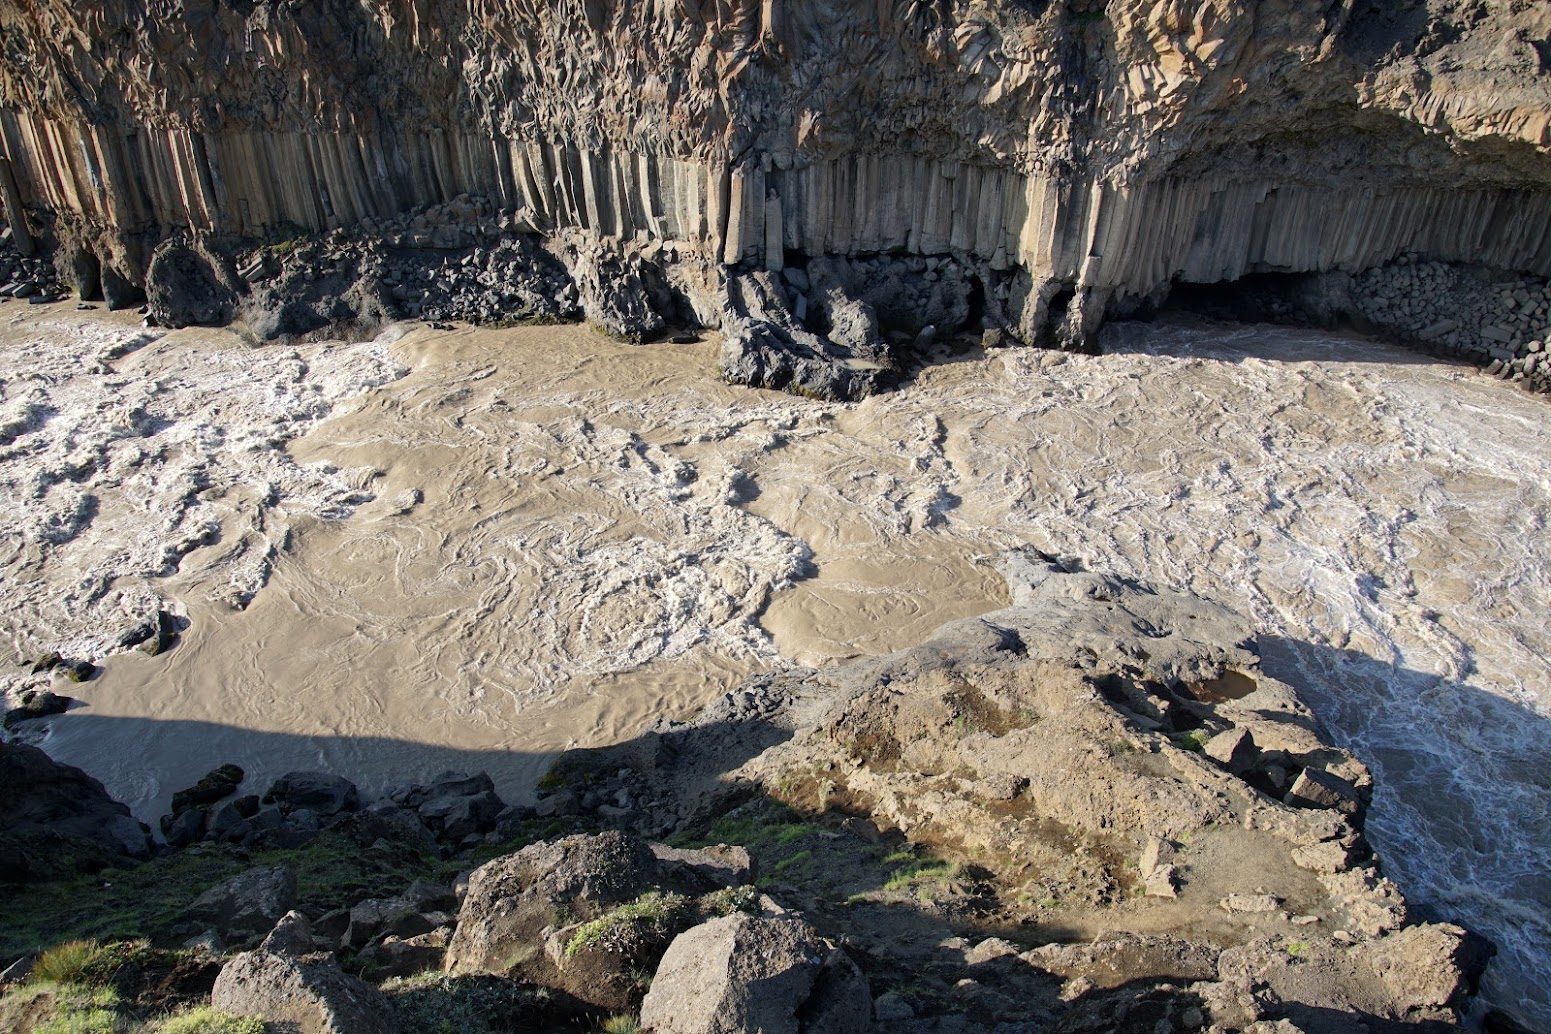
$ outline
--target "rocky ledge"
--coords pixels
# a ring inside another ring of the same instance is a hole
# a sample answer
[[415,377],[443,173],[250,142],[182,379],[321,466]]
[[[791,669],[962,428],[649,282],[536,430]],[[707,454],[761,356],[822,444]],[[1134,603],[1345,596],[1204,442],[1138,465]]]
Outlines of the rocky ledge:
[[[533,3],[529,0],[328,0],[319,3],[0,0],[0,197],[12,242],[25,257],[41,247],[75,285],[100,285],[111,305],[150,294],[159,319],[231,320],[247,297],[272,303],[248,321],[260,335],[329,320],[348,326],[388,310],[502,319],[575,312],[622,335],[647,338],[676,323],[723,330],[722,371],[739,382],[847,398],[888,385],[901,350],[927,331],[1088,349],[1103,320],[1157,307],[1176,289],[1266,275],[1363,274],[1406,256],[1540,278],[1551,275],[1551,15],[1545,4],[1420,0],[1213,0],[1189,5],[1159,0],[948,0]],[[366,242],[288,288],[273,247],[336,230]],[[47,296],[36,269],[23,267],[14,288]]]
[[[227,765],[178,796],[163,829],[182,847],[138,866],[158,875],[223,858],[237,871],[218,884],[197,883],[137,932],[170,949],[186,941],[218,979],[189,999],[308,1031],[434,1030],[436,1012],[487,1003],[473,1030],[561,1029],[614,1014],[664,1034],[743,1031],[1091,1031],[1330,1031],[1439,1029],[1459,1022],[1491,949],[1463,928],[1414,918],[1361,833],[1373,783],[1360,761],[1326,745],[1294,691],[1261,671],[1250,626],[1224,608],[1018,552],[999,560],[1014,600],[1008,609],[947,625],[915,649],[844,667],[756,676],[688,723],[665,723],[620,746],[563,753],[544,780],[536,807],[506,807],[483,777],[450,775],[370,801],[338,776],[292,773],[260,796],[239,797],[242,771]],[[41,765],[37,752],[4,745],[4,757]]]

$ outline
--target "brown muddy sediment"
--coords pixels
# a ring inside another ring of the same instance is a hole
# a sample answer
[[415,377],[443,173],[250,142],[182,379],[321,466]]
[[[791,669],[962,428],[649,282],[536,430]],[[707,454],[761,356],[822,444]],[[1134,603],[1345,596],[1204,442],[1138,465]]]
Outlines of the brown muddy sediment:
[[[6,327],[13,363],[47,361],[50,373],[7,380],[5,405],[30,397],[38,412],[6,455],[11,518],[52,514],[24,504],[30,470],[60,472],[47,493],[94,495],[98,509],[66,542],[15,529],[42,564],[28,579],[7,579],[8,604],[35,616],[12,629],[17,653],[79,649],[104,662],[96,681],[55,686],[89,705],[24,733],[92,772],[153,820],[166,795],[225,759],[248,765],[256,781],[288,768],[328,766],[373,787],[450,768],[489,768],[512,797],[563,746],[620,741],[659,717],[685,717],[757,669],[888,651],[919,641],[939,622],[1007,603],[979,558],[1025,543],[1117,573],[1177,585],[1250,614],[1265,634],[1267,668],[1305,693],[1332,730],[1374,766],[1381,790],[1368,830],[1390,866],[1423,905],[1470,919],[1511,954],[1535,907],[1516,874],[1541,838],[1534,808],[1545,648],[1535,530],[1551,511],[1541,476],[1550,451],[1540,401],[1460,367],[1318,332],[1183,323],[1112,328],[1109,354],[1094,357],[1005,350],[930,365],[907,390],[847,406],[725,387],[712,376],[710,345],[624,347],[575,328],[414,333],[379,345],[316,346],[289,351],[249,348],[225,332],[178,331],[108,362],[121,386],[93,364],[142,330],[95,314],[27,315]],[[149,594],[170,598],[193,619],[182,643],[162,658],[102,652]],[[222,540],[187,553],[174,574],[121,562],[123,542],[180,543],[188,533],[167,518],[187,496],[191,516],[220,515]],[[292,539],[245,613],[225,609],[243,560],[226,552],[260,527]],[[114,489],[118,449],[143,453],[138,475],[179,492],[151,498]],[[170,474],[218,441],[254,444],[221,452],[215,484]],[[297,425],[271,425],[276,405],[325,385]],[[395,379],[365,393],[347,387],[363,362]],[[96,603],[71,595],[83,572],[113,589]],[[1519,995],[1533,952],[1519,962],[1496,994]],[[99,416],[132,397],[143,413],[129,424]],[[1512,925],[1471,888],[1514,903]],[[1479,851],[1482,827],[1499,847]]]

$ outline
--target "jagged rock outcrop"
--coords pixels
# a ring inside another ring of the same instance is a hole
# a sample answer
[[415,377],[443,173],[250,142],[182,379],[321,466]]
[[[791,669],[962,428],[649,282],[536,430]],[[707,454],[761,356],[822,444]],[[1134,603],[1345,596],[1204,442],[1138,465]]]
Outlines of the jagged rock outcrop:
[[35,746],[0,741],[0,882],[11,883],[41,881],[149,857],[152,846],[148,828],[132,817],[127,806],[111,798],[103,786],[80,769],[56,763]]
[[[1542,5],[1433,0],[1205,0],[1039,0],[1029,3],[798,0],[657,4],[612,0],[547,4],[516,0],[197,4],[152,0],[102,6],[0,2],[0,179],[18,246],[33,234],[17,207],[51,211],[85,281],[142,283],[157,242],[181,230],[249,237],[292,225],[317,231],[372,221],[467,194],[486,198],[516,232],[582,232],[615,245],[571,276],[621,278],[624,294],[582,286],[587,317],[628,337],[670,315],[656,309],[679,255],[772,273],[805,258],[885,254],[954,258],[973,280],[974,315],[1027,341],[1085,342],[1105,314],[1154,304],[1174,283],[1231,280],[1251,272],[1362,271],[1405,254],[1551,275],[1551,13]],[[424,243],[453,247],[455,235],[437,227]],[[642,241],[667,247],[637,262]],[[219,291],[195,315],[221,310]]]
[[[1397,887],[1384,876],[1361,831],[1373,780],[1352,754],[1326,746],[1294,690],[1263,673],[1248,622],[1218,606],[1020,552],[1001,558],[1013,603],[1006,609],[944,626],[919,648],[834,669],[755,677],[688,724],[667,723],[630,745],[563,755],[551,774],[583,797],[629,769],[633,796],[663,802],[679,829],[716,828],[730,816],[757,823],[763,801],[839,825],[837,836],[931,849],[943,866],[924,888],[959,897],[967,913],[1007,929],[1060,928],[1067,939],[1093,942],[1033,948],[987,942],[964,955],[968,1015],[987,1023],[1036,1001],[1053,1014],[1075,1000],[1060,1029],[1151,1029],[1113,1011],[1141,1005],[1095,992],[1145,979],[1194,982],[1170,1008],[1196,1003],[1212,1021],[1242,1030],[1254,1022],[1366,1016],[1397,1022],[1449,1021],[1468,995],[1490,951],[1457,927],[1416,922]],[[652,828],[660,810],[609,814],[617,823]],[[855,898],[894,902],[888,887]]]

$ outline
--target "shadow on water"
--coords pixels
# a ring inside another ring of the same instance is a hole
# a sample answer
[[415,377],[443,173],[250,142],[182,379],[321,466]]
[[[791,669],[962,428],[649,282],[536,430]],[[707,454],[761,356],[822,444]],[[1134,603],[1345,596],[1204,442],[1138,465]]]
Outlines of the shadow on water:
[[1295,688],[1314,711],[1326,739],[1353,752],[1373,770],[1376,788],[1366,832],[1383,859],[1385,872],[1400,885],[1415,913],[1427,920],[1457,922],[1491,939],[1498,952],[1486,975],[1486,993],[1538,1029],[1551,1026],[1551,959],[1545,948],[1551,941],[1551,717],[1520,703],[1455,680],[1385,662],[1359,652],[1266,635],[1260,639],[1265,671]]
[[1406,366],[1446,364],[1469,367],[1459,360],[1437,356],[1352,329],[1324,329],[1313,326],[1226,320],[1193,313],[1169,312],[1151,321],[1117,321],[1107,326],[1102,337],[1102,353],[1108,355],[1137,355],[1208,359],[1236,363],[1251,359],[1285,363],[1334,362]]
[[[1466,685],[1386,665],[1360,654],[1270,636],[1262,641],[1266,671],[1300,689],[1330,733],[1374,766],[1381,787],[1368,826],[1393,875],[1429,918],[1459,920],[1497,942],[1494,998],[1533,1017],[1551,911],[1545,886],[1551,830],[1544,807],[1551,775],[1551,720]],[[944,937],[1002,935],[1028,946],[1073,938],[1058,927],[1003,929],[977,903],[989,891],[989,875],[971,866],[950,866],[896,832],[862,834],[842,805],[817,816],[795,812],[749,785],[726,782],[727,773],[793,733],[758,709],[736,706],[734,693],[703,724],[645,732],[620,745],[567,755],[584,772],[592,754],[607,760],[605,776],[621,767],[670,775],[683,788],[722,786],[715,805],[687,817],[669,810],[650,816],[681,845],[722,841],[749,846],[766,892],[800,910],[857,958],[872,982],[872,993],[937,994],[952,1000],[961,981],[971,979],[993,1000],[1042,1002],[1044,1026],[1065,1031],[1152,1031],[1160,1021],[1200,1002],[1161,978],[1087,990],[1063,1001],[1059,977],[1015,958],[925,964]],[[250,773],[241,793],[263,793],[272,777],[292,769],[325,769],[356,779],[370,798],[394,784],[427,782],[445,771],[489,772],[509,801],[528,794],[554,755],[495,749],[472,750],[391,740],[250,732],[207,723],[112,718],[78,712],[30,723],[26,739],[72,747],[65,759],[99,771],[92,757],[129,777],[139,758],[170,758],[173,764],[155,780],[163,792],[189,785],[219,763],[235,762]],[[340,842],[299,858],[321,881],[300,887],[307,909],[318,914],[403,885],[429,870],[438,879],[533,840],[602,827],[596,815],[524,819],[466,858],[385,852],[377,828],[328,833]],[[254,864],[290,864],[288,858],[230,845],[194,856],[203,867],[198,884],[156,884],[161,916],[172,916],[209,883]],[[52,927],[59,937],[108,934],[105,916],[146,914],[120,901],[113,907],[72,897]],[[1399,1029],[1380,1017],[1301,1008],[1294,1018],[1309,1033]],[[37,935],[42,899],[32,889],[33,912],[22,931],[14,914],[0,920],[0,942],[9,951]],[[901,882],[910,887],[928,886],[938,899],[870,900]],[[137,893],[131,874],[100,883],[121,895]],[[560,782],[582,794],[587,783],[570,779],[571,765],[559,765]],[[357,857],[374,868],[362,873],[349,868]],[[1497,912],[1473,907],[1491,901],[1503,906]],[[1424,712],[1440,720],[1417,725]]]

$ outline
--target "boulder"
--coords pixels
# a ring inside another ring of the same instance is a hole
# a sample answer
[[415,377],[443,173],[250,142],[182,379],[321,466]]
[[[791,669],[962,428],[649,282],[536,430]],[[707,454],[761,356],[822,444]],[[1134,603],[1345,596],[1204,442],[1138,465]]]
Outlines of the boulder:
[[1234,728],[1216,734],[1203,745],[1203,754],[1236,775],[1244,775],[1253,770],[1259,756],[1259,751],[1250,732],[1242,728]]
[[[142,628],[149,627],[150,633],[139,642],[139,648],[149,656],[155,657],[166,651],[175,641],[178,635],[178,619],[166,611],[159,610],[152,622]],[[139,628],[134,633],[139,634]]]
[[277,804],[283,813],[288,814],[303,810],[311,810],[322,816],[331,816],[344,812],[355,812],[360,806],[359,792],[354,784],[340,776],[321,772],[291,772],[283,775],[270,787],[264,796],[264,803]]
[[543,930],[593,919],[654,889],[659,867],[645,842],[618,831],[592,835],[577,835],[533,845],[483,865],[472,873],[443,968],[448,974],[507,973],[515,964],[534,957],[536,946],[543,944]]
[[269,933],[294,904],[296,893],[296,881],[290,871],[282,867],[251,869],[212,887],[198,897],[182,914],[185,920],[200,927],[214,929],[225,943],[252,941]]
[[197,841],[205,835],[207,815],[203,808],[190,808],[183,811],[162,816],[159,822],[161,831],[168,844],[173,847],[182,847]]
[[1360,810],[1361,802],[1357,789],[1348,781],[1319,769],[1304,768],[1283,800],[1293,807],[1320,809],[1334,809],[1347,814],[1355,814]]
[[1356,950],[1389,997],[1391,1008],[1397,1013],[1461,1005],[1472,991],[1492,953],[1490,946],[1458,926],[1447,924],[1425,924],[1407,928],[1378,939],[1365,942]]
[[369,899],[358,903],[349,910],[349,923],[343,938],[345,944],[361,949],[379,937],[391,936],[408,939],[452,923],[449,913],[458,906],[451,888],[417,879],[403,894],[391,898]]
[[673,941],[657,970],[640,1012],[643,1026],[660,1034],[733,1034],[739,1032],[771,1034],[840,1034],[868,1029],[872,1002],[865,979],[850,958],[824,941],[807,923],[795,918],[757,918],[740,914],[712,920],[685,932]]
[[292,910],[282,917],[261,944],[259,950],[274,954],[299,956],[313,953],[318,949],[310,923],[302,913]]
[[200,778],[193,786],[175,792],[171,801],[172,812],[176,814],[193,807],[211,804],[234,793],[244,778],[244,770],[233,764],[224,764]]
[[19,707],[6,711],[3,721],[3,728],[9,729],[18,722],[65,713],[74,702],[74,698],[59,695],[49,691],[30,691],[22,695]]
[[365,949],[356,958],[357,965],[371,972],[376,979],[398,976],[409,976],[440,968],[449,937],[449,929],[440,928],[408,938],[401,938],[391,935]]
[[210,811],[207,826],[207,836],[212,839],[228,838],[239,839],[248,829],[248,821],[256,815],[260,808],[259,797],[251,794],[221,802]]
[[425,800],[416,810],[421,820],[442,839],[455,843],[472,834],[482,834],[494,829],[497,818],[505,808],[505,803],[489,788],[466,794],[450,794]]
[[221,970],[211,994],[211,1007],[223,1012],[260,1018],[280,1029],[303,1034],[397,1034],[400,1025],[391,1005],[378,989],[330,964],[310,961],[260,950],[236,955]]

